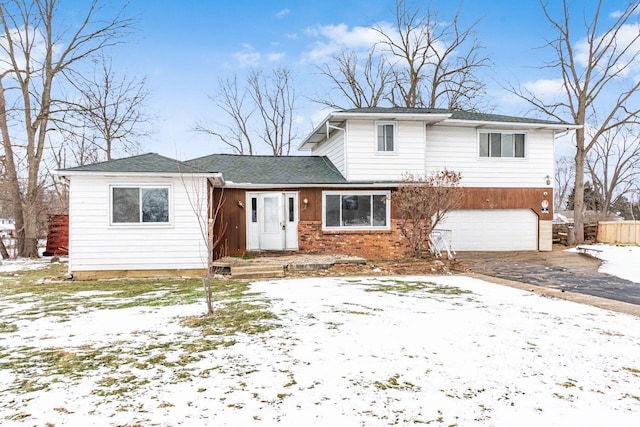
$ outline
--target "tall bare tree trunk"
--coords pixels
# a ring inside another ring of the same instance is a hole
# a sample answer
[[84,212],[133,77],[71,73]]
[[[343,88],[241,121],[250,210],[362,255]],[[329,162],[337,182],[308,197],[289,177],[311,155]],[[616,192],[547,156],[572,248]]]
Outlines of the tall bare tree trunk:
[[584,242],[584,213],[585,209],[584,198],[584,175],[586,152],[584,149],[584,129],[582,128],[576,130],[576,141],[582,139],[582,144],[576,143],[577,147],[575,157],[575,169],[574,194],[574,243],[580,243]]
[[8,129],[8,123],[4,85],[2,81],[3,76],[0,76],[0,130],[5,156],[5,166],[8,184],[10,189],[15,224],[17,253],[21,255],[24,251],[25,233],[23,210],[23,196],[21,191],[15,163],[12,143]]
[[4,243],[4,240],[1,236],[0,239],[0,255],[2,258],[3,259],[9,259],[10,257],[10,256],[8,252]]

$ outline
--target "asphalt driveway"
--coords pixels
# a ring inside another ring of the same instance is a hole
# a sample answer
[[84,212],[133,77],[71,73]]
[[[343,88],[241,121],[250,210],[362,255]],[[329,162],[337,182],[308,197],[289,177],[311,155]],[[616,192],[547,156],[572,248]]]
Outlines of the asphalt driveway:
[[460,252],[455,256],[461,263],[475,273],[538,286],[599,297],[622,302],[640,305],[640,284],[598,272],[601,261],[587,255],[565,251],[565,247],[554,247],[553,252]]

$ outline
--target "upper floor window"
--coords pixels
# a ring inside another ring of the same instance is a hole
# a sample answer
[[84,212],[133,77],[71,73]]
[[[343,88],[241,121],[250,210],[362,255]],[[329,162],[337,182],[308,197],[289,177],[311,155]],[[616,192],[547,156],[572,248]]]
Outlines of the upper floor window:
[[137,224],[144,223],[165,224],[169,224],[169,186],[117,186],[111,187],[111,224]]
[[479,157],[495,157],[518,158],[525,158],[525,133],[503,132],[479,132]]
[[393,152],[396,150],[395,135],[395,123],[389,122],[377,122],[377,152]]

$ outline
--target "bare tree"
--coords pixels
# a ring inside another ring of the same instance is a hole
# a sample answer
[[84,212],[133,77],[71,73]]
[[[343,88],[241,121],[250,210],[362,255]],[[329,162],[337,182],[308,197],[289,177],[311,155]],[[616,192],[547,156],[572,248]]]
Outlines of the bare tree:
[[237,80],[237,75],[232,78],[219,79],[217,94],[208,97],[215,105],[224,112],[231,124],[223,124],[217,123],[211,125],[204,121],[196,123],[195,130],[215,137],[237,154],[242,154],[253,155],[254,151],[251,131],[250,130],[249,122],[255,110],[255,106],[249,107],[245,104],[248,96],[247,89],[239,90]]
[[467,27],[462,27],[460,23],[460,7],[451,20],[443,21],[434,10],[429,9],[423,14],[419,7],[407,4],[406,0],[396,0],[394,14],[394,32],[389,31],[386,27],[379,25],[371,27],[381,35],[381,49],[391,54],[396,60],[393,64],[393,88],[387,95],[393,106],[462,109],[473,110],[476,106],[480,95],[484,94],[485,86],[478,74],[480,69],[488,65],[489,61],[488,57],[482,55],[482,47],[476,37],[475,30],[478,20]]
[[[11,189],[18,242],[18,256],[38,257],[38,202],[41,191],[41,166],[50,122],[57,111],[54,88],[64,85],[65,80],[80,63],[107,48],[121,42],[131,27],[132,20],[123,16],[121,12],[110,18],[96,16],[101,8],[98,0],[93,0],[75,28],[60,24],[58,17],[59,0],[12,0],[0,2],[0,21],[3,33],[0,37],[0,127],[9,184]],[[10,113],[7,103],[8,97],[16,108]],[[8,92],[14,88],[17,96],[10,98]]]
[[445,170],[425,176],[415,176],[409,173],[403,174],[401,183],[396,191],[392,193],[391,197],[400,218],[400,229],[403,235],[408,241],[414,257],[418,258],[422,257],[432,231],[441,222],[448,212],[458,207],[462,201],[461,174],[456,172],[449,171]]
[[298,98],[293,87],[291,70],[287,68],[275,68],[269,76],[265,76],[261,71],[254,70],[250,72],[243,87],[239,87],[237,77],[219,80],[219,88],[215,95],[209,97],[226,116],[229,123],[216,122],[212,125],[203,120],[196,123],[195,130],[215,137],[235,153],[251,155],[258,153],[262,146],[277,156],[290,154],[291,144],[297,137],[294,127],[296,104]]
[[197,175],[200,170],[199,165],[195,165],[191,170],[182,170],[181,179],[184,186],[189,203],[200,227],[201,234],[207,253],[207,270],[202,280],[207,308],[207,315],[214,315],[213,298],[213,291],[215,276],[215,270],[214,261],[216,257],[213,250],[219,249],[218,257],[226,256],[226,247],[221,245],[228,225],[223,216],[223,206],[225,202],[224,187],[220,187],[216,192],[214,179],[209,179],[202,186],[200,182],[205,180]]
[[[90,79],[79,74],[75,86],[79,93],[80,99],[79,103],[71,103],[71,108],[79,117],[83,123],[80,134],[73,137],[83,146],[87,141],[86,134],[87,128],[93,131],[92,144],[105,154],[107,160],[111,160],[114,152],[120,150],[128,154],[139,154],[140,140],[148,135],[149,131],[145,127],[150,119],[145,110],[149,93],[146,88],[146,78],[129,77],[125,74],[120,78],[113,69],[111,60],[103,56],[96,63],[96,68]],[[67,133],[72,133],[77,127],[74,123],[71,127],[67,127]]]
[[[570,2],[563,0],[561,17],[553,17],[548,2],[541,2],[543,11],[555,34],[545,45],[553,52],[553,59],[543,67],[557,71],[562,81],[561,94],[557,100],[549,101],[526,89],[512,87],[511,91],[543,113],[555,119],[583,126],[576,130],[574,225],[576,243],[584,242],[584,211],[585,159],[598,140],[608,132],[630,123],[637,123],[640,112],[640,103],[635,95],[640,87],[640,79],[632,77],[632,69],[640,58],[640,37],[635,20],[638,8],[638,1],[628,2],[625,9],[616,14],[609,26],[603,23],[607,16],[601,17],[603,1],[598,1],[593,17],[580,19],[576,25],[584,25],[584,33],[574,34],[574,24],[571,18]],[[586,124],[591,128],[587,136]],[[596,109],[601,119],[596,118]]]
[[559,210],[566,209],[567,200],[573,188],[575,169],[575,163],[573,159],[568,156],[563,156],[556,160],[555,175],[554,207],[554,211]]
[[325,97],[318,97],[313,101],[335,109],[340,109],[374,107],[383,102],[392,82],[393,73],[384,56],[376,54],[375,46],[370,49],[364,63],[355,51],[343,51],[338,55],[333,57],[331,63],[317,66],[320,75],[325,77],[331,82],[332,90],[337,92],[341,100],[335,101],[330,94]]
[[258,133],[260,139],[272,150],[272,154],[276,156],[289,155],[291,147],[291,141],[296,139],[294,127],[295,107],[297,97],[291,81],[292,74],[290,69],[284,68],[275,68],[271,76],[265,77],[260,71],[253,71],[248,78],[248,83],[251,90],[251,95],[260,118],[260,125]]
[[640,168],[638,164],[640,160],[640,140],[637,135],[633,135],[628,127],[622,126],[606,132],[597,140],[586,159],[586,166],[591,178],[596,196],[599,202],[599,206],[604,217],[608,216],[610,210],[617,198],[623,197],[632,191],[637,185],[637,181],[640,176]]

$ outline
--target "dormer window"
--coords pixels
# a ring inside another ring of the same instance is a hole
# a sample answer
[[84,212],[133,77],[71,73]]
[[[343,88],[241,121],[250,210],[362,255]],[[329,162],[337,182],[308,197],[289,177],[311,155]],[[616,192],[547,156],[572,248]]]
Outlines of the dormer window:
[[396,151],[395,132],[395,122],[377,122],[377,153],[392,153]]

